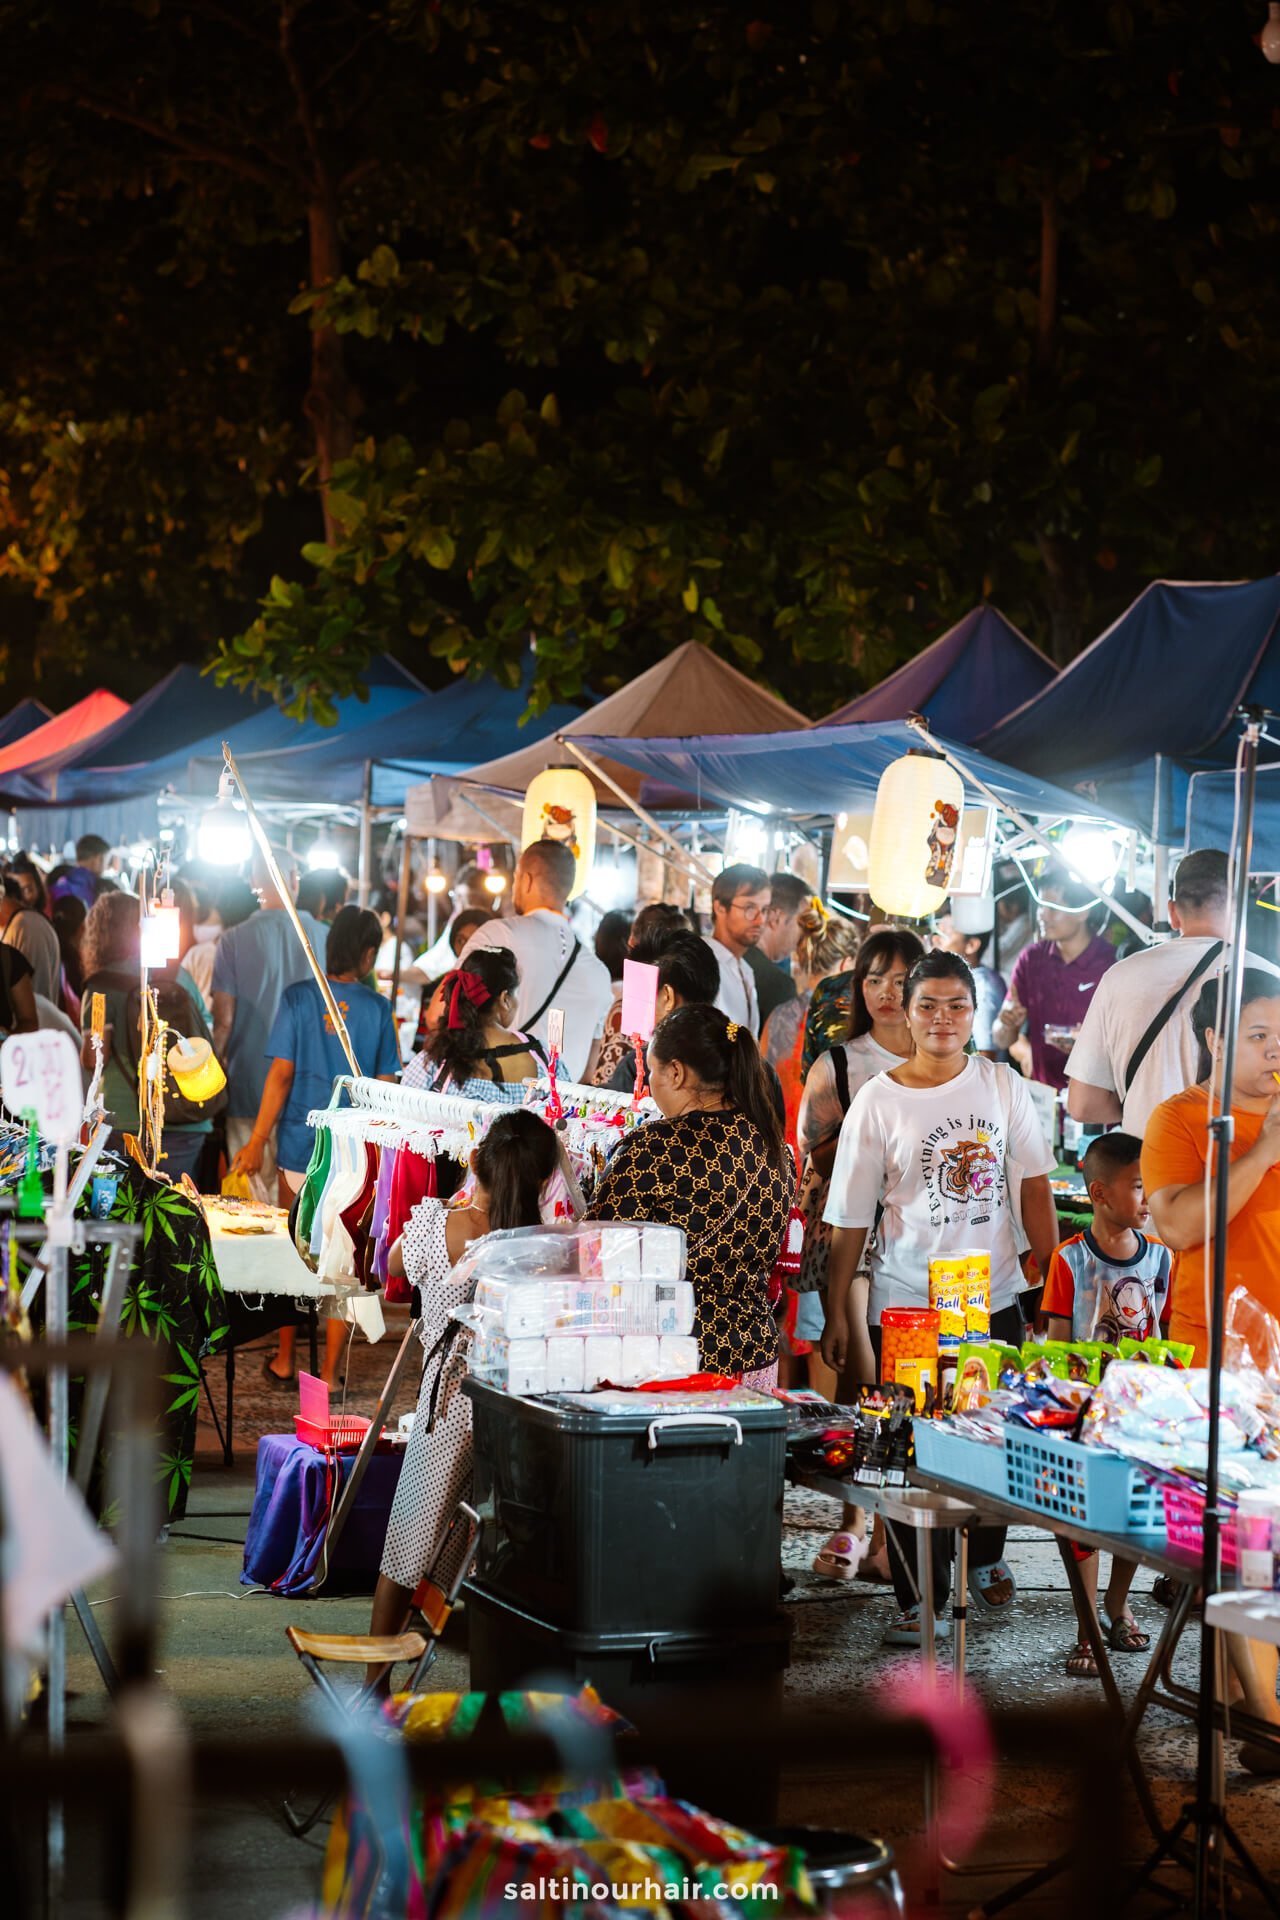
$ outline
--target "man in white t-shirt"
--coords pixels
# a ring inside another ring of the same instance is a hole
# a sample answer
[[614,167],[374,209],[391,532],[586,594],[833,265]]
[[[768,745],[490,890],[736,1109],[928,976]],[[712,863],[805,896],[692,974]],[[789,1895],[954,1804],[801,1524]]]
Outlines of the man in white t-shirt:
[[607,967],[577,938],[565,912],[575,876],[576,862],[572,851],[560,841],[540,840],[524,849],[517,864],[511,892],[515,918],[494,920],[479,928],[463,949],[459,964],[478,948],[508,947],[516,957],[520,978],[515,1023],[518,1030],[534,1036],[547,1048],[548,1016],[553,1008],[564,1012],[564,1037],[561,1057],[565,1071],[577,1084],[589,1081],[598,1057],[605,1016],[612,1002],[612,986]]
[[712,888],[712,934],[706,938],[720,970],[720,989],[715,1003],[730,1019],[747,1028],[758,1039],[761,1027],[757,986],[745,954],[760,942],[771,898],[771,878],[761,869],[743,862],[726,867],[716,878]]
[[[1154,1108],[1197,1081],[1199,1050],[1189,1015],[1203,983],[1220,973],[1222,945],[1229,923],[1229,857],[1219,850],[1201,849],[1185,855],[1176,871],[1169,920],[1180,938],[1150,948],[1110,967],[1100,979],[1067,1063],[1069,1113],[1080,1122],[1110,1126],[1121,1123],[1126,1132],[1141,1137]],[[1156,1017],[1172,1003],[1170,1014],[1135,1068],[1134,1056]],[[1276,973],[1271,963],[1249,953],[1246,964]]]

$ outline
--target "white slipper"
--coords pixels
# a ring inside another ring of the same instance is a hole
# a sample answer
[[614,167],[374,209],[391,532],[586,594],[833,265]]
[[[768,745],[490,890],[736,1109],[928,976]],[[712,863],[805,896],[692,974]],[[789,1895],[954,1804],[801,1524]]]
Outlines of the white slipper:
[[829,1579],[849,1581],[856,1578],[862,1561],[870,1550],[870,1538],[841,1530],[830,1537],[816,1556],[811,1567],[816,1574]]

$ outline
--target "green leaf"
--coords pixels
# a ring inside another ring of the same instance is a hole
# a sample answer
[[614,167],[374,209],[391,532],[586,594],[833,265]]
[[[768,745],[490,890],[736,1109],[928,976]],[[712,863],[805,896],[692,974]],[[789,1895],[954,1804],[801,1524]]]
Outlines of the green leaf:
[[324,570],[332,567],[338,556],[336,549],[323,542],[306,542],[301,549],[301,559],[318,569]]

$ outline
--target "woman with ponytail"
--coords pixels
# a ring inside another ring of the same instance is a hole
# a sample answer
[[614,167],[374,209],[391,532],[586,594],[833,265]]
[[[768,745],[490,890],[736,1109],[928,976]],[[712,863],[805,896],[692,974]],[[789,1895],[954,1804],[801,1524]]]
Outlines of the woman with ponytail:
[[506,947],[477,949],[442,979],[432,999],[441,1016],[424,1048],[407,1067],[401,1083],[407,1087],[420,1086],[469,1098],[519,1105],[525,1096],[523,1083],[547,1064],[540,1043],[515,1032],[512,1027],[519,988],[519,975],[515,955]]
[[449,1205],[432,1196],[419,1202],[389,1256],[389,1271],[417,1286],[421,1300],[420,1335],[427,1353],[416,1417],[390,1513],[379,1579],[375,1592],[370,1630],[373,1635],[400,1633],[408,1619],[413,1592],[432,1563],[460,1499],[466,1498],[472,1471],[471,1403],[460,1389],[466,1373],[466,1339],[451,1316],[467,1297],[469,1279],[454,1279],[454,1269],[467,1247],[490,1231],[539,1225],[542,1190],[559,1166],[555,1133],[532,1111],[520,1110],[497,1116],[471,1157],[470,1194]]
[[788,1222],[795,1177],[779,1117],[752,1034],[713,1005],[691,1004],[678,1007],[658,1024],[647,1051],[650,1087],[663,1118],[636,1130],[615,1150],[589,1209],[593,1219],[650,1221],[683,1227],[688,1243],[688,1276],[695,1289],[696,1326],[703,1366],[767,1391],[776,1384],[778,1335],[766,1288]]

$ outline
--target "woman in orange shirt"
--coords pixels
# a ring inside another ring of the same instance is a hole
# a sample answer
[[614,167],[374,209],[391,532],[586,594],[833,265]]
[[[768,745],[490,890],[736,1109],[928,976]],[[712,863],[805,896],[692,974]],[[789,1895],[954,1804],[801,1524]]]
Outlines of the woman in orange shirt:
[[[1280,1321],[1280,1091],[1280,977],[1250,967],[1243,975],[1242,1002],[1230,1102],[1235,1134],[1230,1149],[1225,1298],[1241,1287]],[[1218,982],[1204,986],[1191,1015],[1201,1047],[1201,1081],[1158,1106],[1147,1125],[1141,1161],[1143,1182],[1155,1228],[1173,1253],[1169,1338],[1194,1344],[1196,1366],[1208,1360],[1207,1301],[1212,1265],[1212,1239],[1205,1240],[1205,1169],[1209,1154],[1209,1091],[1220,1081],[1223,1039],[1212,1027],[1217,1014]],[[1276,1697],[1277,1649],[1231,1636],[1232,1661],[1241,1679],[1248,1710],[1263,1720],[1280,1721]],[[1245,1742],[1239,1759],[1252,1772],[1275,1772],[1280,1764],[1269,1748]],[[1209,1201],[1214,1226],[1215,1194]]]

